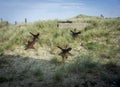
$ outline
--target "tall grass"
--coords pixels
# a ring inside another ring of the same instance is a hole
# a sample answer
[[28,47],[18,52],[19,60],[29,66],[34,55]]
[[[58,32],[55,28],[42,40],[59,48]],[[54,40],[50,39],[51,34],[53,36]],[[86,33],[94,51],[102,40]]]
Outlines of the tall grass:
[[[39,32],[40,36],[36,43],[37,43],[36,47],[34,48],[44,47],[55,53],[56,56],[53,57],[50,62],[51,66],[53,64],[61,68],[56,69],[53,75],[53,78],[55,82],[55,87],[59,86],[63,86],[62,83],[67,77],[69,80],[69,77],[74,74],[75,76],[76,74],[81,78],[82,75],[91,74],[97,74],[98,77],[103,80],[111,81],[111,79],[118,80],[120,79],[114,77],[119,76],[119,71],[116,71],[118,67],[120,61],[119,58],[120,44],[119,46],[120,28],[120,19],[114,18],[109,18],[93,17],[82,15],[78,16],[78,17],[71,19],[74,22],[82,22],[90,24],[87,27],[81,31],[83,32],[78,36],[76,40],[73,39],[71,35],[70,29],[58,29],[57,24],[58,20],[38,21],[33,23],[21,24],[14,25],[8,24],[10,25],[6,27],[6,25],[0,23],[0,56],[3,55],[6,50],[12,50],[16,49],[16,46],[24,46],[26,42],[24,41],[27,39],[31,41],[32,37],[29,32],[35,33]],[[65,47],[63,46],[68,45],[72,47],[72,51],[71,51],[73,55],[71,59],[64,63],[59,63],[62,62],[58,60],[62,57],[58,57],[56,49],[57,51],[57,46]],[[30,68],[30,72],[33,76],[37,78],[38,81],[42,81],[44,79],[43,74],[44,74],[41,70],[39,66],[37,68],[36,64],[35,66],[31,65],[34,67]],[[4,65],[8,65],[10,64],[6,60],[0,59],[1,64],[0,65],[1,69]],[[1,77],[0,76],[0,80],[1,82],[8,81],[10,80],[5,78]],[[109,70],[110,68],[114,70],[114,71]],[[112,74],[113,78],[109,76]],[[117,60],[119,62],[113,62]],[[26,75],[29,72],[27,71]],[[25,74],[24,71],[23,74]],[[25,71],[26,73],[26,68]],[[54,72],[49,72],[52,73]]]
[[99,65],[98,61],[95,61],[93,57],[94,56],[86,55],[87,54],[83,55],[85,54],[82,55],[77,57],[77,58],[73,63],[69,64],[69,66],[67,68],[69,72],[75,73],[88,72],[92,72],[97,70],[98,68],[99,70]]
[[[1,29],[0,36],[1,36],[0,41],[5,44],[1,44],[4,45],[5,49],[11,49],[9,48],[16,46],[14,45],[19,45],[19,46],[24,44],[25,42],[24,40],[28,38],[29,39],[31,39],[31,35],[28,33],[31,32],[35,33],[40,32],[40,36],[38,41],[39,43],[40,44],[53,48],[60,44],[61,45],[72,44],[74,41],[70,34],[70,30],[68,29],[59,29],[57,26],[57,21],[59,20],[49,20],[47,21],[40,21],[30,24],[23,25],[25,24],[17,25],[11,25],[7,28],[9,29]],[[107,38],[111,35],[110,34],[111,29],[114,29],[119,30],[119,19],[106,19],[94,17],[80,16],[81,20],[84,17],[83,21],[90,24],[86,29],[87,31],[82,32],[82,33],[79,37],[78,42],[79,40],[83,42],[89,41],[96,40],[96,38],[103,38],[101,37]],[[114,27],[111,26],[115,25],[114,26]]]

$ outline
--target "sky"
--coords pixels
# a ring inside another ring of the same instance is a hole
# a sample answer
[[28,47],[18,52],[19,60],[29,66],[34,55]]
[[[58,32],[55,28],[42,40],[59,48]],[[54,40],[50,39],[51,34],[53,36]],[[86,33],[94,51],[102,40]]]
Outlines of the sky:
[[63,19],[68,19],[76,16],[82,14],[93,16],[100,16],[102,13],[104,16],[105,17],[120,17],[120,0],[0,0],[0,18],[3,18],[1,19],[6,20],[12,23],[16,22],[15,21],[19,22],[23,22],[26,17],[28,21],[28,22],[32,22],[40,20],[46,20]]

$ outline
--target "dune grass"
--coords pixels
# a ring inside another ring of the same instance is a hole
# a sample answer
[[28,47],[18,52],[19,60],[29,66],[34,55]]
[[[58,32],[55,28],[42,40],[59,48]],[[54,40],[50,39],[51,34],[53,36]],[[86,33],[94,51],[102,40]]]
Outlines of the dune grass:
[[[118,18],[110,18],[94,17],[82,15],[78,16],[70,19],[74,22],[81,22],[90,24],[80,32],[83,32],[74,40],[71,35],[70,29],[59,29],[57,26],[58,20],[38,21],[33,23],[21,24],[14,25],[10,24],[6,27],[5,23],[0,22],[0,69],[4,69],[4,68],[8,67],[8,73],[10,72],[9,68],[11,68],[7,66],[12,65],[13,71],[11,74],[16,78],[9,78],[5,76],[5,77],[0,76],[0,81],[1,83],[5,82],[14,81],[14,79],[18,78],[23,81],[29,78],[35,77],[34,80],[42,83],[34,83],[40,85],[44,87],[73,87],[77,84],[75,82],[81,80],[79,81],[92,80],[91,76],[98,79],[94,79],[97,83],[96,87],[100,87],[99,84],[104,84],[100,86],[102,87],[104,85],[105,87],[109,87],[113,85],[117,86],[117,85],[119,81],[120,74],[119,70],[120,62],[120,54],[119,56],[120,48],[120,19]],[[32,37],[29,32],[36,33],[40,32],[40,36],[35,45],[35,50],[29,50],[25,51],[24,48],[27,39],[31,41]],[[67,61],[63,63],[61,60],[61,56],[57,55],[61,52],[60,51],[57,47],[57,46],[66,47],[64,46],[68,45],[72,48],[71,53],[72,55],[68,57]],[[6,56],[4,55],[9,54],[9,52],[15,53],[14,54],[12,62],[10,62],[11,57],[10,56]],[[32,61],[35,59],[37,58],[36,62]],[[26,57],[22,59],[18,57]],[[18,66],[15,67],[13,66],[14,64]],[[31,54],[33,59],[31,60]],[[25,67],[21,66],[25,64]],[[16,69],[18,69],[19,67],[20,71]],[[20,56],[15,56],[15,55],[19,55]],[[13,75],[13,73],[17,73],[15,74]],[[46,84],[44,83],[49,82]],[[2,57],[5,56],[5,58]],[[40,59],[42,58],[43,60]],[[18,61],[15,60],[20,60]]]

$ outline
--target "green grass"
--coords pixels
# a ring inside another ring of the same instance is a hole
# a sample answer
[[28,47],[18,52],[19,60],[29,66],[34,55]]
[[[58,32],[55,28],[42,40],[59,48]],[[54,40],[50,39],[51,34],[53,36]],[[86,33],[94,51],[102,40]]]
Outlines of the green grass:
[[44,79],[43,74],[39,66],[37,69],[36,67],[36,69],[32,71],[33,75],[39,80],[37,81],[42,81]]
[[0,68],[4,68],[5,67],[10,66],[10,60],[5,59],[7,58],[1,57],[0,60]]
[[[17,45],[20,46],[25,44],[25,39],[30,39],[32,38],[29,32],[31,32],[35,33],[40,32],[40,36],[38,42],[40,44],[46,46],[51,47],[51,49],[55,49],[53,48],[60,44],[61,45],[71,44],[75,42],[74,41],[71,36],[70,31],[69,29],[58,29],[57,26],[57,21],[59,20],[50,20],[48,21],[39,21],[32,24],[23,25],[25,24],[23,24],[19,26],[9,26],[9,28],[7,29],[1,29],[1,31],[0,36],[3,38],[0,38],[0,41],[2,41],[3,49],[6,50],[13,48]],[[102,39],[103,37],[109,39],[108,44],[110,40],[109,37],[112,36],[109,31],[114,30],[119,31],[119,19],[102,19],[104,18],[97,19],[93,17],[94,18],[87,16],[83,16],[79,18],[85,17],[86,18],[84,22],[91,24],[89,26],[84,29],[88,30],[83,32],[82,33],[77,39],[83,42],[89,41],[96,40],[96,38]],[[89,18],[89,20],[86,19]],[[15,33],[12,32],[14,31]]]
[[60,81],[64,80],[63,79],[63,72],[59,70],[56,70],[55,74],[54,75],[54,80],[59,82]]
[[98,50],[96,51],[104,49],[106,46],[103,44],[99,44],[96,42],[90,42],[85,44],[84,45],[84,46],[86,49],[95,51]]
[[68,72],[77,73],[85,72],[89,72],[96,71],[96,69],[99,69],[99,65],[98,61],[95,61],[94,58],[91,58],[94,56],[86,55],[87,54],[83,55],[85,54],[78,56],[76,60],[72,63],[70,63],[67,67]]
[[63,80],[64,70],[63,71],[61,67],[57,69],[54,74],[53,77],[54,80],[60,82]]
[[55,56],[49,61],[53,64],[60,64],[60,59],[57,59],[60,57],[56,56]]
[[13,78],[12,78],[0,77],[0,83],[8,82],[13,80]]
[[[16,79],[18,74],[21,79],[24,80],[27,78],[31,78],[33,77],[37,79],[37,81],[45,83],[46,77],[47,76],[52,80],[47,81],[50,82],[51,85],[48,86],[57,87],[62,87],[66,84],[64,83],[67,79],[68,83],[69,83],[77,80],[73,78],[77,75],[80,80],[84,78],[81,77],[86,77],[87,79],[87,75],[96,76],[98,77],[99,81],[99,85],[101,81],[105,82],[105,80],[109,81],[116,80],[114,81],[119,80],[120,73],[117,71],[120,65],[120,59],[119,61],[120,55],[119,56],[120,47],[119,43],[120,33],[120,19],[118,18],[110,18],[94,17],[83,15],[79,15],[79,16],[69,19],[75,22],[89,23],[88,24],[88,25],[85,29],[81,30],[82,32],[77,38],[76,40],[73,39],[71,35],[70,29],[60,29],[57,27],[57,23],[59,20],[38,21],[33,23],[21,24],[14,25],[10,24],[7,27],[6,23],[1,23],[0,21],[0,65],[1,69],[8,68],[8,64],[12,65],[12,61],[11,63],[8,58],[12,60],[10,56],[5,57],[7,58],[2,58],[3,55],[5,55],[10,52],[14,54],[11,55],[20,55],[20,56],[16,56],[13,58],[18,58],[18,63],[16,70],[15,71],[13,67],[13,71],[17,74],[13,75]],[[38,31],[40,34],[40,36],[35,45],[36,50],[29,50],[25,51],[24,48],[26,42],[24,41],[27,39],[31,41],[32,37],[29,32],[37,33]],[[68,46],[72,47],[71,54],[74,55],[69,57],[66,62],[62,63],[61,62],[61,57],[59,56],[58,55],[60,51],[57,47],[58,46],[64,47],[66,45],[70,45]],[[26,66],[20,74],[18,73],[20,68],[22,68],[21,64],[26,64],[32,57],[34,60],[34,57],[40,60],[42,59],[48,62],[41,62],[36,65],[33,64]],[[6,82],[11,81],[5,77],[0,77],[0,82]],[[19,60],[21,56],[26,58],[23,58],[23,62]],[[115,72],[111,71],[112,68]],[[17,62],[15,60],[13,64]],[[49,74],[47,75],[43,75],[45,74]],[[27,77],[30,76],[31,74],[31,77]],[[42,69],[40,68],[43,67]]]
[[105,65],[102,66],[104,67],[100,72],[100,78],[107,84],[105,85],[111,86],[114,82],[116,87],[117,87],[119,83],[120,79],[120,73],[119,68],[120,68],[117,64],[118,61],[112,60],[108,61]]

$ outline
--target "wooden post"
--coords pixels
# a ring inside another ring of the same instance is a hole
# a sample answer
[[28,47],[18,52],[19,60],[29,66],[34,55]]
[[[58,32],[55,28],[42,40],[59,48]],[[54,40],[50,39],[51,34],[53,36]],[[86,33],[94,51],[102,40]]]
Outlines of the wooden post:
[[25,23],[27,23],[27,18],[25,18]]
[[3,22],[3,19],[1,17],[1,22]]
[[17,25],[17,21],[15,21],[15,25]]
[[104,18],[104,17],[101,13],[100,17]]

